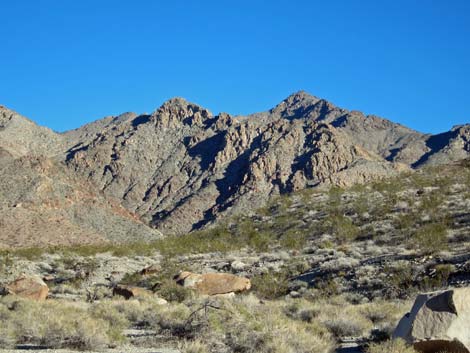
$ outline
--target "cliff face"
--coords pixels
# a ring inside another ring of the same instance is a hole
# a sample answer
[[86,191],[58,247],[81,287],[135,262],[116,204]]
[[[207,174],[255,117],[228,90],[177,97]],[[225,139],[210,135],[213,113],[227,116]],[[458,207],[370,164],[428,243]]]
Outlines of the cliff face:
[[259,206],[274,195],[300,189],[328,184],[347,185],[390,176],[404,170],[461,159],[468,156],[470,131],[468,126],[459,127],[447,133],[433,136],[425,135],[381,118],[339,108],[328,102],[303,92],[297,92],[269,111],[244,117],[232,116],[224,113],[214,116],[208,110],[179,98],[169,100],[149,116],[127,113],[117,117],[109,117],[64,134],[57,134],[28,122],[30,131],[20,139],[12,135],[12,126],[0,119],[0,147],[14,159],[27,155],[40,155],[51,160],[68,175],[90,186],[93,194],[99,194],[106,200],[114,200],[145,223],[166,233],[181,233],[196,229],[223,216],[240,211],[247,212]]

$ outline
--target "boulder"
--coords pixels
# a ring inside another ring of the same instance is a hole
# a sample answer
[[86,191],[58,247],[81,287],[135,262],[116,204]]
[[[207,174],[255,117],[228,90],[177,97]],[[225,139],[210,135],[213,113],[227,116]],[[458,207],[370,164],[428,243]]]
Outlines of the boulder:
[[158,265],[155,264],[148,266],[142,269],[140,272],[141,275],[146,276],[158,273],[161,271],[161,267]]
[[117,285],[117,286],[113,288],[113,296],[119,295],[127,299],[134,298],[139,298],[155,296],[153,292],[147,289],[139,287],[133,286],[121,285]]
[[406,314],[400,321],[393,335],[394,338],[401,338],[413,345],[415,349],[421,352],[426,353],[448,352],[449,353],[470,353],[470,288],[459,288],[444,291],[422,294],[417,297],[410,313]]
[[226,273],[215,273],[197,274],[184,271],[175,277],[176,282],[181,285],[188,288],[195,289],[199,294],[210,295],[217,295],[231,293],[236,293],[246,291],[251,288],[251,283],[249,279]]
[[49,292],[49,289],[46,283],[39,277],[22,275],[18,278],[6,286],[6,290],[7,294],[15,295],[32,300],[41,301],[45,300]]
[[247,267],[248,266],[244,263],[238,260],[236,260],[232,262],[230,266],[233,271],[238,272],[244,271]]

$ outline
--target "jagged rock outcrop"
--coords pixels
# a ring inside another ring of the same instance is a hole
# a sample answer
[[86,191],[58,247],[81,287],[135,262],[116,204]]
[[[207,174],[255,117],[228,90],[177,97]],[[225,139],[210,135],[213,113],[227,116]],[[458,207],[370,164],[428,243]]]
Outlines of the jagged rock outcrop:
[[[327,183],[345,185],[391,175],[397,172],[398,166],[386,160],[374,151],[369,151],[359,144],[355,144],[347,134],[329,123],[335,117],[341,116],[345,111],[336,109],[331,105],[302,93],[291,97],[270,112],[246,117],[232,117],[228,114],[212,115],[209,111],[180,99],[170,100],[151,115],[134,117],[104,130],[89,141],[69,150],[66,161],[69,167],[88,178],[106,194],[123,200],[123,205],[163,232],[183,233],[199,227],[225,214],[233,213],[240,209],[259,207],[272,195]],[[306,103],[316,105],[312,110],[308,107],[298,108]],[[298,111],[307,115],[294,118],[293,113]]]
[[[222,113],[215,115],[202,107],[179,98],[169,100],[153,113],[140,115],[128,113],[115,117],[108,117],[64,134],[56,134],[33,123],[4,108],[0,122],[0,161],[34,156],[49,159],[108,200],[114,200],[144,223],[165,233],[182,233],[202,227],[222,217],[261,206],[274,195],[301,189],[329,184],[346,185],[391,176],[401,171],[465,158],[468,154],[469,126],[462,126],[444,134],[432,136],[423,134],[381,118],[339,108],[329,102],[299,91],[290,96],[270,111],[242,117]],[[24,127],[26,135],[18,133]],[[130,241],[135,233],[131,233],[127,237]]]

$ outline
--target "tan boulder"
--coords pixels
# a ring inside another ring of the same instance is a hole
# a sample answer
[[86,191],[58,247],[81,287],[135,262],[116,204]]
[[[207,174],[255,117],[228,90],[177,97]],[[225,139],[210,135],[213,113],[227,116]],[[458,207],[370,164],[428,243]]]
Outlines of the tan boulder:
[[45,300],[49,292],[49,289],[46,283],[39,277],[22,275],[14,281],[10,283],[6,286],[6,290],[8,294],[15,295],[25,298],[33,300],[40,301]]
[[133,286],[121,285],[119,285],[113,288],[113,296],[119,295],[127,299],[134,298],[139,298],[155,296],[153,292],[147,289],[139,287]]
[[413,345],[416,350],[425,353],[435,353],[444,351],[450,353],[470,353],[470,288],[459,288],[444,291],[422,294],[417,297],[410,313],[406,314],[400,321],[393,335],[394,338],[401,338]]
[[197,274],[184,271],[175,277],[176,282],[181,285],[188,288],[195,289],[199,294],[210,295],[218,295],[222,294],[243,292],[249,290],[251,287],[251,283],[249,279],[225,273],[215,273]]

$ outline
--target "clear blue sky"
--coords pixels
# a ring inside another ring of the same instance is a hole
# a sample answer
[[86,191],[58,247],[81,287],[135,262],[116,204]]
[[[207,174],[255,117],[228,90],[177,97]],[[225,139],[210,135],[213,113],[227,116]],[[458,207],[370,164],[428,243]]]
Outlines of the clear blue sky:
[[124,111],[151,112],[169,97],[180,96],[207,107],[214,113],[224,111],[234,114],[244,114],[269,109],[293,92],[302,89],[331,101],[340,106],[382,116],[425,132],[437,132],[449,129],[452,125],[470,122],[470,0],[419,0],[244,1],[219,1],[82,0],[76,1],[54,0],[0,0],[0,102],[41,124],[61,132],[107,115],[116,115]]

